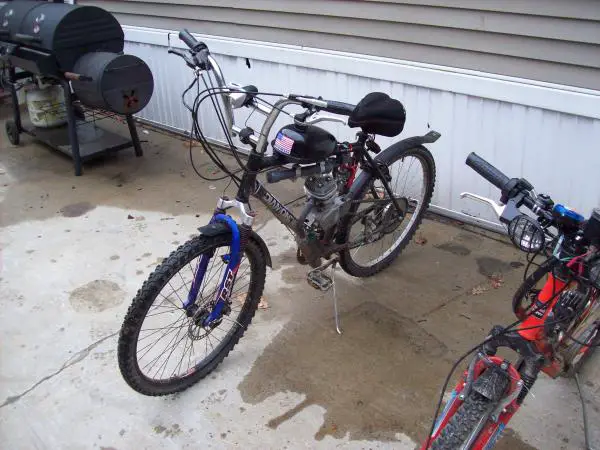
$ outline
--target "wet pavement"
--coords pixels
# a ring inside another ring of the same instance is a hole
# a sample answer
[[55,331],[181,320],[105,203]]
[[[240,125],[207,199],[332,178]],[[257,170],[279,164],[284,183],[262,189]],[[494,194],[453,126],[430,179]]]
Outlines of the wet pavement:
[[[441,386],[454,360],[482,339],[493,324],[511,323],[510,299],[522,276],[524,256],[497,235],[432,218],[424,222],[418,237],[389,269],[372,278],[359,280],[337,271],[337,283],[343,336],[335,334],[331,293],[321,294],[305,283],[307,268],[296,264],[294,241],[286,230],[260,208],[256,228],[269,246],[275,267],[267,272],[265,298],[270,308],[259,310],[248,332],[220,367],[210,376],[184,393],[164,398],[147,398],[133,392],[121,378],[116,361],[116,340],[121,321],[136,291],[155,266],[206,222],[227,181],[201,181],[190,167],[186,142],[151,131],[141,133],[146,156],[137,159],[130,149],[86,165],[83,177],[74,177],[71,160],[25,137],[25,145],[13,148],[1,132],[0,151],[0,307],[0,434],[3,448],[119,449],[144,448],[415,448],[426,436]],[[573,381],[542,376],[497,447],[501,449],[583,449],[581,406]],[[600,365],[595,357],[582,376],[593,428],[600,417]],[[300,182],[275,185],[273,190],[283,199],[292,200],[302,191]],[[214,177],[219,174],[197,147],[195,157],[202,173]],[[600,431],[592,429],[593,444],[600,445]]]

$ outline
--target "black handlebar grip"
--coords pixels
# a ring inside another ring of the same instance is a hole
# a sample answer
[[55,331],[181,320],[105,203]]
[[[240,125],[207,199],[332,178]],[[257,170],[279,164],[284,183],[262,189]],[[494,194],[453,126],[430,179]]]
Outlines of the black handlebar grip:
[[502,191],[510,180],[509,178],[498,169],[473,152],[469,154],[466,160],[466,164],[499,189]]
[[331,113],[341,115],[348,116],[355,110],[355,105],[350,104],[342,102],[326,100],[327,106],[324,110]]
[[194,50],[197,45],[201,43],[195,39],[187,29],[184,29],[179,32],[179,37],[190,49]]
[[276,183],[283,180],[293,178],[296,176],[296,169],[276,169],[266,173],[266,179],[268,183]]

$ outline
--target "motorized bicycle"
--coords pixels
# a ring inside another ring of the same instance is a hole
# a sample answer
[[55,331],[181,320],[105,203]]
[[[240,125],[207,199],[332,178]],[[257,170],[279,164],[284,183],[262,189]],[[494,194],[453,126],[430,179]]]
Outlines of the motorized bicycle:
[[[503,224],[508,224],[508,233],[515,246],[527,253],[529,262],[526,273],[537,256],[545,260],[528,276],[514,294],[512,307],[518,321],[506,327],[496,325],[482,344],[474,348],[475,354],[454,388],[441,414],[437,417],[430,434],[422,449],[442,450],[451,449],[491,449],[497,442],[506,426],[522,404],[541,372],[555,378],[559,376],[576,377],[578,372],[600,342],[600,311],[598,297],[600,286],[600,209],[595,209],[588,219],[562,204],[555,203],[548,195],[536,193],[531,183],[522,178],[509,178],[475,153],[471,153],[465,163],[502,191],[500,203],[471,193],[462,195],[491,205]],[[497,356],[497,350],[502,347],[515,351],[518,356],[516,362]],[[526,208],[532,214],[523,214],[518,208]]]
[[[264,241],[252,228],[256,212],[249,206],[250,196],[257,199],[296,237],[298,262],[311,267],[307,279],[310,285],[322,290],[328,290],[334,281],[324,270],[339,263],[343,270],[355,277],[372,276],[390,265],[412,238],[430,202],[434,187],[435,173],[434,159],[424,144],[435,142],[441,135],[434,131],[399,141],[383,151],[375,141],[375,135],[396,136],[403,130],[406,114],[402,103],[376,91],[368,94],[356,105],[303,95],[262,93],[255,87],[226,83],[222,71],[206,45],[184,30],[178,35],[189,49],[170,48],[168,52],[182,58],[195,75],[182,98],[191,113],[193,126],[192,137],[200,142],[217,167],[236,184],[238,189],[235,197],[220,196],[210,223],[199,228],[200,234],[179,247],[154,270],[137,293],[126,315],[119,335],[118,360],[123,379],[135,390],[146,395],[165,395],[182,391],[205,377],[228,355],[249,326],[263,293],[267,266],[271,266],[270,252]],[[199,124],[200,105],[206,100],[213,106],[233,158],[239,165],[237,172],[230,169],[205,136]],[[304,178],[305,205],[298,217],[267,190],[259,178],[264,172],[268,183]],[[354,142],[340,142],[329,132],[314,124],[325,121],[340,122],[359,129]],[[260,131],[235,125],[234,109],[248,108],[266,117]],[[269,142],[271,130],[278,116],[290,105],[302,110],[290,116],[292,123],[281,128]],[[233,138],[251,149],[243,162]],[[230,210],[238,210],[239,222],[229,215]],[[195,96],[192,105],[185,100],[191,93]],[[333,303],[338,326],[337,303]]]

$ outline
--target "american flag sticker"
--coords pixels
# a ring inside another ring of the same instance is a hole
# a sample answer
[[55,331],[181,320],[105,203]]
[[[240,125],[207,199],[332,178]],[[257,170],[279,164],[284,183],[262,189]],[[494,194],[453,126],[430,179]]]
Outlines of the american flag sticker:
[[281,153],[290,154],[294,144],[294,141],[290,138],[286,136],[279,132],[274,142],[274,148]]

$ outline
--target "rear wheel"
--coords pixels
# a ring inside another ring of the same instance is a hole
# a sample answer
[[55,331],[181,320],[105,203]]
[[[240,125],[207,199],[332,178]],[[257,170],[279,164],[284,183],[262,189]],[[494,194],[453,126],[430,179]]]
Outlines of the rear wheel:
[[482,428],[492,411],[495,405],[491,400],[472,390],[471,392],[446,425],[437,438],[431,445],[431,450],[455,450],[461,448],[465,442],[477,427]]
[[[398,210],[392,202],[381,180],[373,176],[359,188],[353,198],[354,203],[342,223],[341,232],[350,246],[340,253],[340,265],[348,274],[358,277],[366,277],[374,275],[390,265],[410,241],[420,224],[432,197],[435,181],[435,163],[429,151],[423,147],[417,147],[401,151],[386,159],[389,186],[403,213],[398,215]],[[372,200],[384,200],[376,203]]]
[[590,324],[580,333],[574,333],[574,336],[579,342],[574,341],[564,353],[564,357],[568,364],[568,368],[565,374],[568,377],[574,377],[574,375],[580,372],[586,362],[593,353],[595,349],[600,343],[600,324],[595,322],[595,323]]
[[[139,290],[128,311],[121,329],[118,346],[118,362],[123,377],[132,388],[140,393],[152,396],[172,394],[186,389],[206,376],[220,364],[238,342],[253,318],[262,294],[265,280],[266,264],[264,255],[258,246],[251,241],[247,243],[231,292],[228,310],[219,321],[209,326],[203,326],[202,316],[210,311],[227,265],[231,235],[209,237],[199,236],[189,241],[174,252],[158,266]],[[197,312],[190,317],[182,307],[202,255],[211,255],[195,304]]]
[[558,264],[558,260],[551,258],[542,263],[535,271],[524,280],[515,293],[513,297],[512,304],[513,312],[519,320],[525,320],[532,311],[537,297],[547,280],[548,276]]

